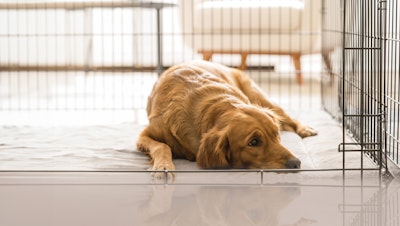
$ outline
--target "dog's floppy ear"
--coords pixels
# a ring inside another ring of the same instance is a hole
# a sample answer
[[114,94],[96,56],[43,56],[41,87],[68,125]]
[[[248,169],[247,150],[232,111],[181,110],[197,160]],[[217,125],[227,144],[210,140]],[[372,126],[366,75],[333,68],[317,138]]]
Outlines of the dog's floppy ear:
[[282,119],[280,116],[273,111],[269,109],[265,108],[263,108],[263,110],[268,116],[272,118],[275,123],[279,126],[281,125]]
[[227,135],[225,130],[217,131],[213,128],[210,132],[205,133],[201,141],[196,161],[199,166],[205,168],[229,168],[229,143]]

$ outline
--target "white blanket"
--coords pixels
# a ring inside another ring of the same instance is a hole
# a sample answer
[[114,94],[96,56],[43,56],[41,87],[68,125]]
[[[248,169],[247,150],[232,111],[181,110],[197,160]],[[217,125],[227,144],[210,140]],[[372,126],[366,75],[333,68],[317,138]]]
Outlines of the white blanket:
[[[147,156],[136,150],[135,142],[138,135],[145,126],[132,123],[119,124],[103,126],[45,127],[0,126],[0,170],[145,170],[150,167]],[[289,132],[282,132],[281,137],[282,143],[302,160],[302,169],[323,169],[342,168],[342,153],[338,152],[338,146],[342,141],[342,130],[338,123],[323,111],[311,112],[296,112],[290,114],[316,129],[320,132],[317,136],[301,139],[297,134]],[[346,153],[346,167],[360,168],[361,164],[361,154],[358,152]],[[199,169],[195,163],[187,160],[174,160],[177,170],[188,170]],[[364,167],[374,167],[370,161],[364,159]]]

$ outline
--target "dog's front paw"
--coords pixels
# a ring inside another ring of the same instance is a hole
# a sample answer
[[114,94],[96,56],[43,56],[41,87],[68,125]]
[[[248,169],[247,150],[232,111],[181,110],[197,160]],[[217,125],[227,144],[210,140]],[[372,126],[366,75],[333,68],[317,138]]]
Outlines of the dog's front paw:
[[298,127],[296,133],[303,138],[311,136],[317,135],[317,131],[311,127],[303,125],[302,125]]
[[154,163],[152,167],[148,170],[156,171],[157,172],[152,172],[152,176],[156,179],[165,179],[166,177],[169,179],[171,179],[175,177],[175,174],[172,172],[168,172],[170,171],[174,171],[175,169],[175,167],[173,163],[171,162],[160,162],[158,163]]

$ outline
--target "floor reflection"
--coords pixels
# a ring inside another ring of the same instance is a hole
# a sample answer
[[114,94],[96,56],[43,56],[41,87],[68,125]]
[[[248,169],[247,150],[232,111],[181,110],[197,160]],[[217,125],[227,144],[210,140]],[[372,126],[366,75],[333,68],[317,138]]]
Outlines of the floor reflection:
[[313,185],[282,183],[260,186],[209,186],[191,186],[179,185],[151,186],[149,196],[141,205],[141,222],[146,225],[249,225],[296,226],[319,225],[329,226],[348,225],[400,225],[399,219],[400,215],[399,203],[400,183],[396,180],[390,183],[376,182],[367,183],[361,180],[359,186],[357,183],[330,185]]
[[[0,225],[144,225],[200,226],[205,225],[227,226],[246,225],[281,226],[356,226],[360,225],[379,226],[400,226],[400,180],[384,181],[375,176],[361,180],[359,175],[346,180],[335,176],[329,177],[312,174],[308,177],[302,174],[294,175],[275,175],[282,181],[276,182],[264,180],[269,184],[222,184],[218,185],[182,183],[168,184],[153,184],[149,182],[138,184],[137,174],[103,174],[99,173],[82,175],[76,174],[62,174],[54,173],[37,175],[31,174],[9,174],[1,173],[0,178]],[[297,182],[289,181],[290,177],[297,177]],[[271,173],[267,178],[277,180]],[[147,175],[139,175],[142,182]]]
[[148,200],[143,205],[142,211],[143,221],[150,225],[250,225],[277,225],[279,222],[279,216],[281,211],[300,195],[300,188],[296,187],[259,187],[245,186],[241,187],[221,186],[183,187],[168,186],[166,187],[159,186],[157,187],[152,187],[152,193]]

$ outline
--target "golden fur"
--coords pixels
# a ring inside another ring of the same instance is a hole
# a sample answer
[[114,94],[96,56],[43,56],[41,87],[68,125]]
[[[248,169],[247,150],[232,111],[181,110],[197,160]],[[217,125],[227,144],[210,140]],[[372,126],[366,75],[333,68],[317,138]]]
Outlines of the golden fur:
[[279,107],[273,104],[265,98],[260,89],[246,74],[239,70],[204,61],[197,61],[192,63],[173,66],[164,72],[154,86],[148,100],[147,111],[149,120],[149,124],[141,133],[137,141],[138,149],[149,155],[152,161],[152,170],[175,170],[172,158],[184,158],[196,162],[200,167],[209,168],[300,168],[300,161],[288,150],[280,144],[279,130],[294,131],[302,137],[315,135],[316,131],[291,118]]

